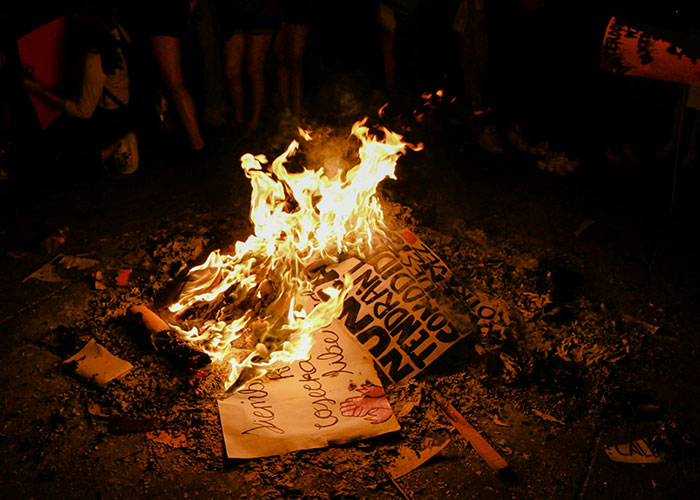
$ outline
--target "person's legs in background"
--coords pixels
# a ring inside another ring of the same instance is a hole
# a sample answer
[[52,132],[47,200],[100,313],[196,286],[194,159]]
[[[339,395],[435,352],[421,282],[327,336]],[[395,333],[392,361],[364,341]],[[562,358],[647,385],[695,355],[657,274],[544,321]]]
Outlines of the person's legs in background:
[[274,34],[252,34],[245,36],[246,53],[247,61],[247,75],[250,83],[252,100],[251,113],[251,119],[247,126],[249,130],[255,131],[258,127],[263,106],[265,94],[265,89],[264,66],[267,53],[273,39]]
[[152,52],[164,83],[174,103],[177,112],[189,141],[191,149],[195,151],[201,150],[205,145],[200,131],[194,99],[186,82],[183,69],[181,39],[175,36],[151,35],[150,40]]

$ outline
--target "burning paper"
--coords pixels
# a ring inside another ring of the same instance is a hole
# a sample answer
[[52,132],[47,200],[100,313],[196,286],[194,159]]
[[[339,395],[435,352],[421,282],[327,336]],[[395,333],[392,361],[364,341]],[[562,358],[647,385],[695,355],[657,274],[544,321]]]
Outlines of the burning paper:
[[218,403],[228,458],[252,458],[276,455],[295,450],[316,448],[340,444],[394,431],[400,428],[368,355],[347,336],[336,321],[328,327],[317,331],[312,336],[313,346],[307,357],[269,374],[267,378],[248,381],[232,396]]
[[292,174],[284,165],[299,147],[295,140],[269,167],[265,156],[246,154],[241,159],[243,169],[253,185],[250,216],[255,232],[246,241],[236,243],[234,253],[212,252],[205,263],[192,269],[178,299],[169,309],[174,315],[173,327],[180,338],[209,355],[218,370],[223,371],[229,388],[245,368],[257,376],[307,358],[312,345],[312,333],[328,326],[340,313],[353,281],[349,276],[340,279],[335,288],[325,290],[324,300],[313,302],[306,298],[313,293],[312,279],[316,270],[336,263],[344,256],[368,257],[374,248],[388,238],[380,204],[376,196],[377,184],[386,178],[394,178],[394,169],[399,156],[410,146],[396,133],[380,128],[381,138],[370,133],[364,120],[353,125],[352,135],[361,142],[358,164],[346,170],[319,167]]

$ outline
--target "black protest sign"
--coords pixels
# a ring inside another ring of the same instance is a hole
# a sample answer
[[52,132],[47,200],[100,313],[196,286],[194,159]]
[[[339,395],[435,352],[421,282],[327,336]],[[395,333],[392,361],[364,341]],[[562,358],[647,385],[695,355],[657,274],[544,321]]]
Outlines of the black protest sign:
[[353,257],[321,272],[315,284],[317,300],[327,300],[322,289],[335,284],[348,272],[353,278],[353,288],[346,298],[339,320],[345,329],[369,352],[385,375],[395,383],[401,383],[414,376],[434,361],[451,346],[477,329],[486,334],[503,327],[502,314],[459,283],[444,262],[428,247],[409,231],[396,233],[396,242],[378,250],[369,258],[362,260]]

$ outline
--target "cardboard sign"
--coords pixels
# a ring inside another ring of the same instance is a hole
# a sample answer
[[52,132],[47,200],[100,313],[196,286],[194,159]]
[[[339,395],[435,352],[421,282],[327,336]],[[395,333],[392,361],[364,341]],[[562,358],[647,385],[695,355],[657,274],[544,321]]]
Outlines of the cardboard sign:
[[684,48],[646,32],[617,22],[615,17],[612,17],[607,27],[603,42],[600,65],[602,69],[616,73],[670,81],[686,84],[700,84],[700,65],[697,54],[691,54]]
[[[34,30],[17,40],[18,53],[22,66],[33,74],[45,88],[54,92],[62,82],[66,41],[67,17],[63,16]],[[44,129],[57,118],[63,111],[30,91],[29,95],[35,109],[40,125]]]
[[[346,332],[351,335],[369,352],[385,375],[393,382],[399,384],[414,376],[434,361],[459,340],[479,327],[485,335],[503,327],[502,313],[459,283],[443,261],[410,231],[396,232],[397,244],[379,250],[365,262],[353,257],[322,271],[315,285],[317,299],[325,300],[323,288],[337,284],[345,273],[351,273],[353,280],[353,288],[347,297],[339,320]],[[454,319],[450,311],[463,312]]]
[[370,358],[344,331],[338,322],[334,321],[329,327],[315,332],[313,346],[308,358],[294,363],[263,379],[257,379],[247,382],[232,396],[218,403],[228,458],[253,458],[276,455],[296,450],[326,447],[395,431],[400,428],[386,397]]

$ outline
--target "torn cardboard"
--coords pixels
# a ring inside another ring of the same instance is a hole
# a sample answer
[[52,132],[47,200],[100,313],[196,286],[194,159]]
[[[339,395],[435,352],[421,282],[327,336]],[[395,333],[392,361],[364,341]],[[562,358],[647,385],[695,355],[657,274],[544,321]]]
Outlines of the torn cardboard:
[[74,373],[88,381],[103,386],[107,384],[112,380],[121,376],[133,369],[133,365],[113,355],[102,346],[92,339],[77,353],[64,361],[64,365],[72,366]]
[[384,467],[385,470],[392,478],[397,479],[411,472],[419,467],[443,450],[449,444],[450,440],[449,439],[437,444],[429,443],[424,449],[417,451],[407,446],[400,446],[398,450],[398,457],[393,460],[389,465]]

